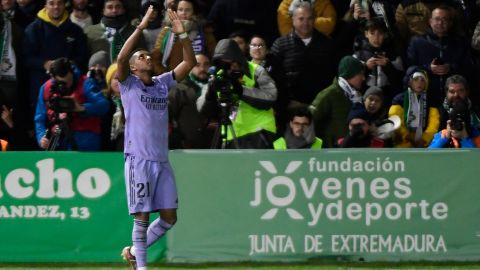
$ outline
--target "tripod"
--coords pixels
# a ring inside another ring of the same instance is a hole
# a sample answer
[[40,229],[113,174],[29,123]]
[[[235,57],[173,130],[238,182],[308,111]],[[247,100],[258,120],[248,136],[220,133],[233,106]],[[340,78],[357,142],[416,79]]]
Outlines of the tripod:
[[[55,127],[48,146],[46,151],[68,150],[68,147],[70,144],[71,150],[78,150],[77,144],[73,137],[73,135],[69,126],[69,119],[67,118],[59,120],[59,113],[55,112],[55,118],[54,123]],[[65,141],[66,138],[66,143]]]
[[227,140],[228,132],[231,132],[233,145],[233,149],[239,149],[238,140],[235,133],[232,123],[229,117],[230,111],[230,103],[223,101],[219,101],[219,105],[221,110],[220,113],[220,119],[219,124],[214,133],[213,139],[211,145],[211,149],[224,149],[229,148],[229,143]]

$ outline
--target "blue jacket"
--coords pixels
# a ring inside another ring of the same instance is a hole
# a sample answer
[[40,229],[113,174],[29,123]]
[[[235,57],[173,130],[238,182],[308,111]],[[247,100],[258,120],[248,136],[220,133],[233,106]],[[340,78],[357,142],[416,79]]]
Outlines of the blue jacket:
[[478,148],[480,145],[480,131],[476,128],[472,127],[471,134],[468,138],[463,139],[459,141],[457,139],[455,143],[450,139],[445,136],[447,131],[446,129],[440,131],[436,133],[431,143],[428,148]]
[[67,16],[58,26],[54,25],[45,14],[45,10],[41,10],[38,14],[38,16],[25,30],[23,45],[24,59],[26,67],[29,71],[30,81],[29,94],[31,104],[34,106],[39,89],[42,84],[49,79],[43,67],[45,62],[49,60],[53,60],[62,57],[66,57],[73,61],[81,70],[86,71],[88,57],[87,40],[85,35],[80,27],[70,21]]
[[[88,117],[100,117],[107,113],[109,109],[109,104],[107,100],[99,90],[97,84],[93,79],[88,78],[84,81],[83,88],[83,95],[85,98],[85,103],[82,103],[86,110],[80,113],[72,113],[72,118],[77,117],[83,118]],[[45,136],[47,128],[51,128],[48,124],[47,105],[44,98],[45,87],[47,83],[44,83],[40,89],[34,119],[37,142],[39,143],[42,137]],[[97,151],[101,149],[101,137],[100,133],[92,131],[82,130],[84,131],[74,131],[73,136],[80,151]],[[77,68],[74,72],[74,84],[78,83],[81,75],[79,70]],[[71,130],[75,129],[71,126]]]

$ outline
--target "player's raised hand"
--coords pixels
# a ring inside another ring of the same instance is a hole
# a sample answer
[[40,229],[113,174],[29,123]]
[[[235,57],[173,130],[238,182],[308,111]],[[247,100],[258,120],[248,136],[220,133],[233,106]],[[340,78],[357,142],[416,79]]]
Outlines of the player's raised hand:
[[149,23],[151,17],[154,11],[154,9],[152,5],[150,5],[145,14],[145,15],[140,23],[137,27],[138,28],[140,28],[142,30],[146,29]]
[[170,9],[168,9],[167,12],[169,18],[171,22],[172,31],[176,34],[180,34],[185,32],[185,29],[182,22],[175,11],[173,11]]

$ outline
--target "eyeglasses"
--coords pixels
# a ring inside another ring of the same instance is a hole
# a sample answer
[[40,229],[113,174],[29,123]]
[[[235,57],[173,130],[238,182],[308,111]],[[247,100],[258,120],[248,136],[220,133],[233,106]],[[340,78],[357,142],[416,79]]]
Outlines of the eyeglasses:
[[258,49],[263,48],[266,46],[263,44],[250,44],[249,47],[253,49],[254,48]]

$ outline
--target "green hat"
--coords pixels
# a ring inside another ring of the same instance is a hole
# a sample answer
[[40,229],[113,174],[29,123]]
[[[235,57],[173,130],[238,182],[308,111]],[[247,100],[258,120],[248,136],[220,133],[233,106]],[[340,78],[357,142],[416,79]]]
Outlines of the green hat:
[[364,65],[361,61],[357,59],[352,56],[344,56],[340,61],[338,68],[338,76],[341,77],[345,79],[349,79],[360,73],[364,71]]

